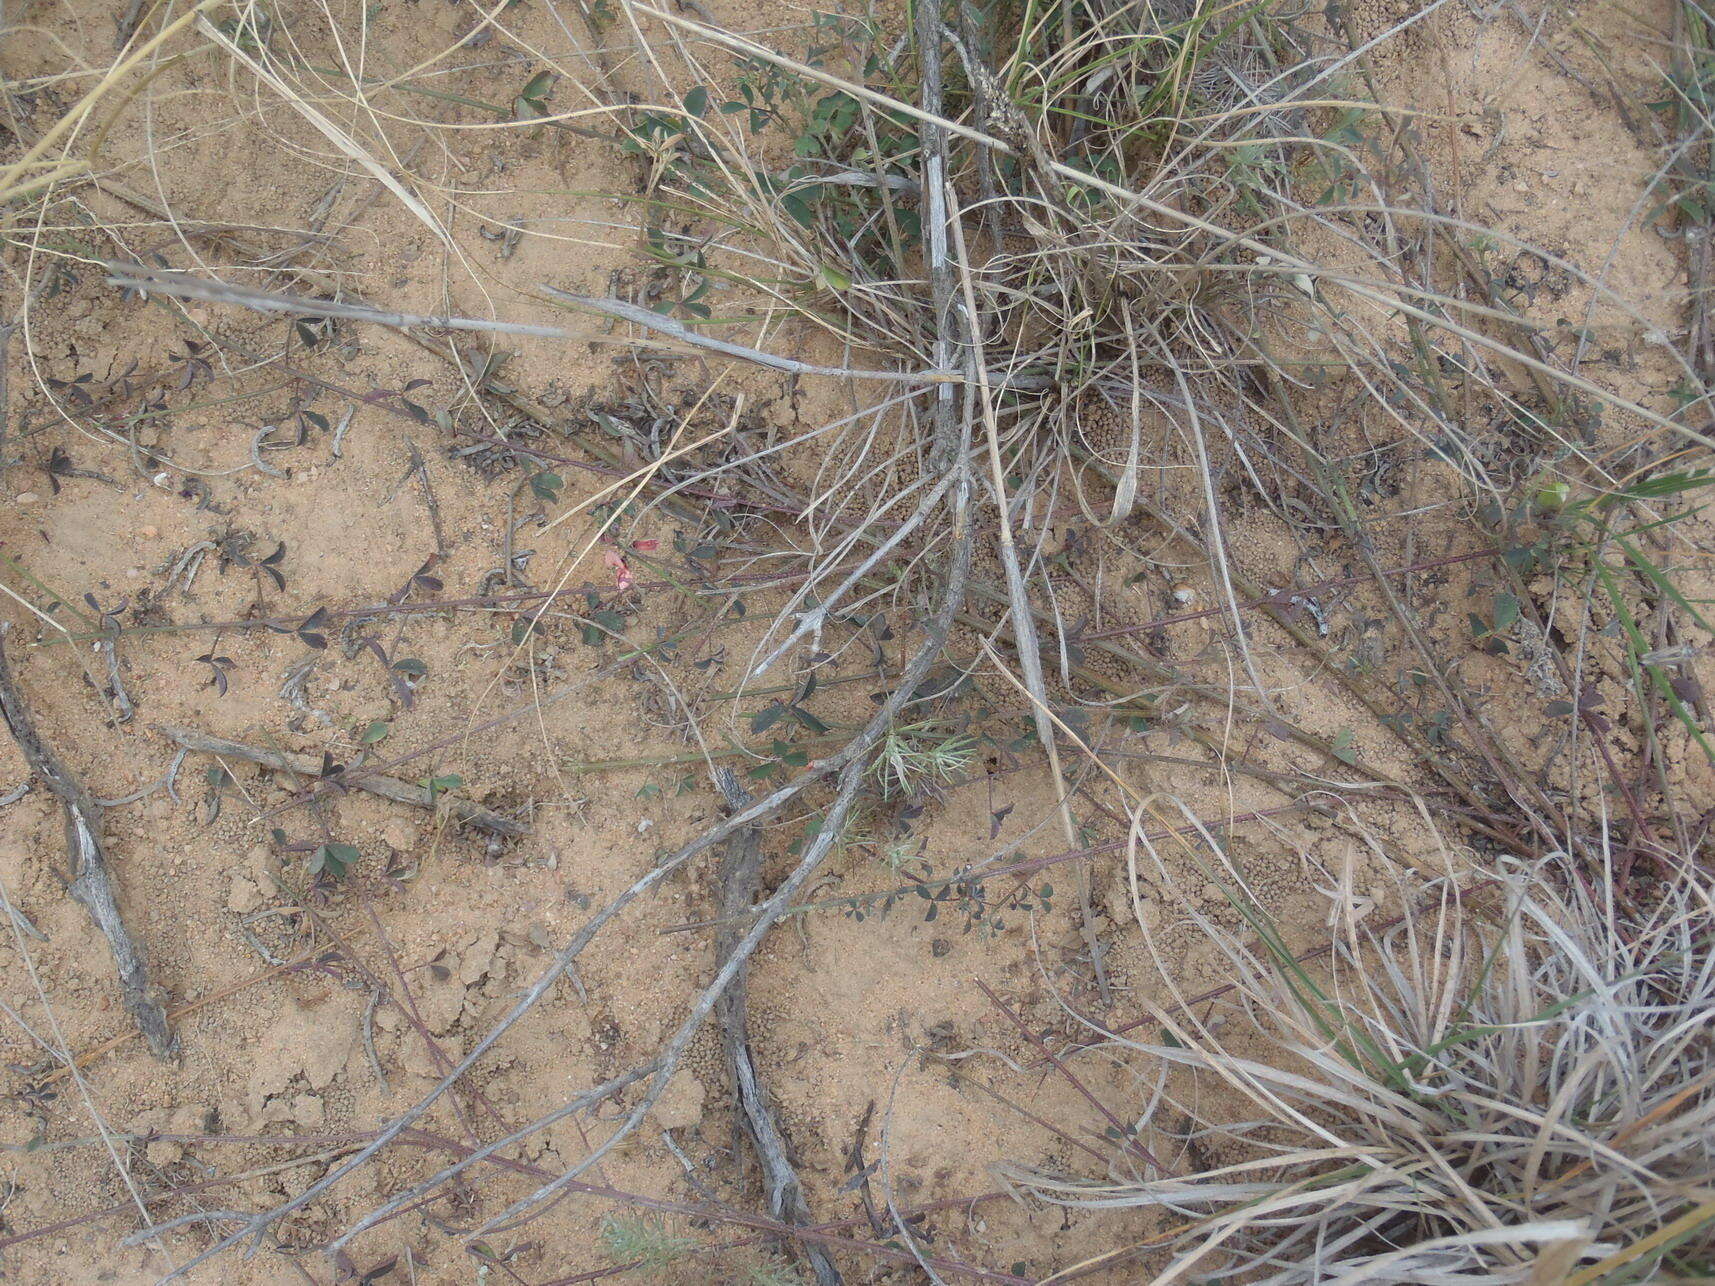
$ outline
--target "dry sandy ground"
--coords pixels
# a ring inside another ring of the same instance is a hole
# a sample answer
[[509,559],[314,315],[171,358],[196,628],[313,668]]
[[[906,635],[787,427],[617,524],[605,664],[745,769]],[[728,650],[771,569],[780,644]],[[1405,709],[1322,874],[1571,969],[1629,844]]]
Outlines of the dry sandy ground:
[[[40,786],[0,810],[0,882],[37,934],[0,932],[2,1277],[23,1283],[152,1281],[208,1244],[196,1228],[130,1247],[138,1197],[180,1187],[152,1216],[266,1207],[302,1191],[363,1134],[406,1107],[493,1025],[588,914],[721,811],[699,765],[587,768],[589,762],[690,755],[675,703],[691,703],[709,736],[749,743],[766,691],[731,700],[778,597],[705,624],[675,542],[704,539],[657,508],[607,546],[584,502],[614,480],[590,443],[624,467],[629,444],[602,431],[591,407],[636,424],[686,404],[699,434],[736,420],[735,443],[838,415],[843,391],[699,362],[644,360],[604,328],[573,318],[587,342],[460,338],[470,360],[505,349],[504,381],[539,412],[563,490],[543,499],[517,460],[452,454],[508,427],[498,399],[472,397],[448,346],[350,326],[278,363],[287,328],[229,308],[123,299],[86,263],[56,276],[9,345],[11,408],[0,497],[0,582],[37,605],[63,597],[52,622],[7,597],[8,651],[45,735],[98,797],[123,798],[161,781],[176,756],[161,727],[184,727],[345,763],[415,754],[399,777],[459,776],[458,792],[528,823],[526,838],[494,843],[421,809],[306,783],[193,753],[167,788],[103,811],[116,881],[179,1033],[179,1059],[160,1063],[131,1038],[103,940],[63,889],[61,811]],[[750,990],[757,1053],[820,1219],[885,1240],[887,1208],[933,1204],[924,1251],[1036,1279],[1151,1231],[1149,1216],[1069,1214],[994,1196],[999,1160],[1105,1171],[1104,1122],[1065,1078],[1029,1068],[1034,1053],[979,983],[1057,1043],[1080,1030],[1070,1011],[1123,1025],[1170,996],[1159,966],[1188,994],[1227,980],[1177,910],[1220,898],[1189,866],[1134,907],[1113,819],[1087,809],[1094,919],[1112,999],[1095,986],[1068,865],[1028,877],[1061,885],[1052,907],[969,931],[955,910],[928,922],[918,899],[860,919],[838,904],[783,925],[757,955]],[[383,119],[397,165],[452,234],[443,243],[294,114],[201,59],[166,68],[105,136],[103,186],[81,188],[40,244],[91,258],[126,249],[211,271],[277,251],[311,283],[334,271],[361,297],[397,308],[564,322],[534,292],[538,282],[604,295],[635,255],[623,205],[598,194],[633,191],[636,173],[598,144],[554,130],[430,129]],[[1575,262],[1638,304],[1639,319],[1597,309],[1540,258],[1516,255],[1522,309],[1592,330],[1591,378],[1659,405],[1662,369],[1646,332],[1684,326],[1685,262],[1645,215],[1653,154],[1612,102],[1655,77],[1666,6],[1474,12],[1452,3],[1375,55],[1379,93],[1423,114],[1418,137],[1446,208]],[[697,865],[631,910],[425,1124],[452,1148],[495,1137],[653,1053],[715,966],[708,920],[719,899],[710,867]],[[351,1265],[415,1283],[577,1280],[608,1265],[597,1235],[610,1201],[578,1196],[488,1245],[496,1265],[447,1234],[492,1215],[535,1181],[493,1171],[356,1242]],[[1368,799],[1339,824],[1291,810],[1233,827],[1233,852],[1304,949],[1327,932],[1330,903],[1306,859],[1349,870],[1357,895],[1384,908],[1413,877],[1457,862],[1408,801]],[[717,1043],[705,1034],[643,1132],[585,1176],[590,1184],[655,1198],[762,1208]],[[937,870],[1061,852],[1050,789],[1034,760],[995,744],[909,826],[908,844]],[[325,1258],[291,1259],[454,1154],[402,1146],[284,1223],[276,1246],[199,1270],[205,1282],[331,1281]],[[615,651],[560,614],[520,648],[509,611],[337,616],[361,605],[462,598],[511,585],[584,587],[637,644],[687,632],[669,656],[595,677]],[[8,6],[3,71],[13,83],[110,57],[112,6],[43,0]],[[1257,628],[1288,717],[1409,779],[1414,767],[1364,712],[1276,633]],[[430,83],[476,100],[509,102],[544,51],[575,47],[553,6],[518,5],[498,37],[453,50]],[[1455,491],[1449,469],[1419,456],[1391,458],[1373,523],[1379,556],[1397,566],[1457,551],[1435,508]],[[1281,808],[1278,791],[1190,766],[1192,743],[1170,726],[1135,736],[1134,784],[1173,790],[1207,819]],[[1138,624],[1180,608],[1173,576],[1067,529],[1099,628]],[[380,77],[435,57],[474,28],[469,4],[372,5],[365,44],[345,52]],[[1234,515],[1234,559],[1268,586],[1351,575],[1261,512]],[[815,707],[830,724],[861,721],[900,643],[848,648]],[[1151,647],[1187,674],[1225,684],[1228,650],[1208,618],[1156,630]],[[146,625],[240,624],[126,633],[116,662],[133,714],[119,719],[103,651],[61,634],[122,605]],[[509,1155],[556,1173],[612,1128],[615,1107],[545,1129]],[[1123,1059],[1081,1059],[1078,1072],[1109,1111],[1134,1120],[1150,1092],[1148,1073]],[[896,883],[872,846],[854,846],[828,868],[811,899],[831,903]],[[1426,622],[1461,624],[1471,573],[1453,565],[1406,587]],[[309,889],[304,847],[330,841],[360,850],[353,879],[329,897]],[[801,39],[806,10],[715,5],[717,18],[784,44]],[[762,1252],[746,1247],[683,1261],[661,1280],[740,1281]],[[1371,601],[1337,588],[1317,601],[1339,638],[1362,649]],[[81,88],[70,79],[18,99],[15,118],[39,133]],[[778,877],[807,818],[794,814],[767,829],[765,880]],[[300,622],[326,608],[326,649],[243,622]],[[846,1254],[851,1280],[914,1280],[919,1271]],[[1361,30],[1380,30],[1410,9],[1392,0],[1353,6]],[[603,57],[617,83],[647,90],[646,72],[619,46]],[[1532,753],[1526,709],[1498,696],[1494,716]],[[1515,657],[1473,659],[1475,681],[1505,689]],[[480,122],[456,103],[411,100],[427,122]],[[705,1246],[744,1239],[743,1228],[676,1222]],[[9,267],[39,285],[52,265],[11,247]],[[0,791],[26,778],[11,743],[0,745]],[[730,534],[748,548],[781,538],[766,519]],[[478,724],[564,692],[538,711],[472,735]],[[1290,760],[1265,738],[1243,748],[1263,766]],[[1694,759],[1677,766],[1689,791],[1712,788]],[[327,47],[306,5],[306,44]],[[1147,1280],[1135,1263],[1107,1279]]]

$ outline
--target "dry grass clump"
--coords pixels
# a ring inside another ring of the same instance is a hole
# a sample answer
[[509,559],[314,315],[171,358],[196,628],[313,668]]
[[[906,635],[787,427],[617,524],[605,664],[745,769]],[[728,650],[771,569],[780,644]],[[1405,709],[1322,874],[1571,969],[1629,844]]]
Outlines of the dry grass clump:
[[[1637,919],[1583,891],[1562,857],[1484,875],[1465,893],[1450,878],[1434,882],[1400,919],[1374,929],[1349,916],[1325,958],[1305,965],[1288,953],[1270,916],[1228,867],[1220,878],[1240,916],[1238,929],[1190,908],[1199,930],[1217,945],[1236,986],[1213,1006],[1159,1012],[1160,1040],[1106,1042],[1169,1071],[1154,1118],[1171,1120],[1178,1111],[1206,1127],[1200,1146],[1230,1159],[1150,1182],[1089,1180],[1014,1169],[1014,1180],[1045,1199],[1075,1207],[1161,1207],[1175,1218],[1171,1230],[1145,1244],[1170,1247],[1173,1262],[1155,1281],[1591,1283],[1660,1274],[1707,1275],[1715,1261],[1715,909],[1707,880],[1687,869],[1665,886],[1650,913]],[[1214,1090],[1241,1118],[1210,1123],[1203,1101]]]

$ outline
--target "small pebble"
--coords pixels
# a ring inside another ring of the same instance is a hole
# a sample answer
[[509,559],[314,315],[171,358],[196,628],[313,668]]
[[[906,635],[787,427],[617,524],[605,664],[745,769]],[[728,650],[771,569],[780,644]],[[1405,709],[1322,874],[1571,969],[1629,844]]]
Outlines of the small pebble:
[[160,535],[158,528],[152,525],[145,525],[140,528],[140,534],[143,538],[150,539],[156,539]]
[[21,505],[26,505],[35,503],[40,499],[39,495],[32,491],[25,491],[15,495],[15,503]]

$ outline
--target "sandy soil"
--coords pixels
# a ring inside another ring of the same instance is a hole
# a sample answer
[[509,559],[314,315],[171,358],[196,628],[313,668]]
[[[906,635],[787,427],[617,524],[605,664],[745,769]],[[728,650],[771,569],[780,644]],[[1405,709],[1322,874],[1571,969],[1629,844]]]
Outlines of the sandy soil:
[[[39,785],[0,810],[0,885],[30,933],[0,933],[4,1089],[0,1276],[23,1283],[152,1281],[208,1244],[195,1227],[129,1246],[143,1195],[157,1223],[200,1210],[259,1209],[301,1192],[364,1135],[411,1104],[500,1017],[588,914],[721,812],[679,712],[695,709],[707,733],[747,744],[771,683],[731,700],[779,596],[752,594],[742,618],[675,591],[700,532],[656,508],[605,545],[587,503],[638,455],[609,429],[688,407],[697,434],[736,422],[735,445],[839,413],[841,390],[696,361],[644,360],[605,328],[574,319],[581,342],[459,337],[423,341],[347,325],[276,362],[289,328],[230,307],[124,299],[88,264],[56,273],[13,248],[8,266],[44,289],[8,348],[11,408],[0,480],[0,581],[54,617],[5,599],[9,654],[46,737],[97,797],[142,796],[102,813],[124,909],[173,1015],[181,1054],[161,1063],[132,1038],[103,939],[64,889],[61,809]],[[1228,980],[1180,910],[1220,911],[1220,893],[1186,861],[1134,892],[1097,784],[1083,808],[1094,919],[1080,926],[1072,864],[1044,865],[1026,878],[1059,886],[1051,906],[970,928],[954,909],[926,922],[920,899],[857,916],[858,897],[899,883],[872,846],[852,845],[757,957],[749,990],[757,1053],[819,1218],[885,1241],[888,1209],[930,1205],[923,1251],[1037,1279],[1153,1231],[1151,1215],[1069,1214],[995,1195],[1003,1159],[1100,1174],[1104,1120],[1067,1079],[1044,1069],[999,1003],[1061,1046],[1081,1030],[1071,1012],[1126,1025],[1168,999]],[[443,243],[302,118],[194,60],[166,70],[104,138],[102,180],[42,242],[91,258],[126,251],[212,272],[277,251],[299,289],[335,282],[390,308],[562,323],[535,283],[605,295],[635,255],[621,202],[638,176],[598,144],[555,130],[431,129],[383,120],[398,171],[451,232]],[[1684,256],[1647,216],[1651,143],[1616,110],[1610,87],[1650,83],[1666,9],[1550,6],[1540,27],[1450,4],[1374,54],[1375,92],[1418,117],[1414,138],[1447,209],[1597,273],[1637,314],[1595,303],[1547,259],[1502,245],[1522,309],[1563,355],[1585,335],[1587,378],[1658,406],[1671,380],[1649,333],[1684,327]],[[712,867],[699,864],[635,906],[424,1124],[442,1145],[397,1148],[286,1222],[256,1257],[199,1269],[205,1282],[332,1281],[326,1259],[291,1257],[449,1160],[650,1055],[714,972]],[[1229,736],[1195,688],[1229,683],[1224,627],[1211,617],[1117,636],[1153,668],[1092,652],[1091,671],[1159,697],[1162,718],[1133,735],[1118,771],[1212,819],[1266,813],[1231,827],[1233,855],[1305,950],[1327,933],[1331,901],[1309,859],[1349,873],[1352,895],[1382,915],[1417,876],[1463,864],[1407,797],[1356,794],[1338,819],[1305,813],[1259,779],[1211,770],[1191,735]],[[416,1283],[574,1280],[609,1266],[597,1234],[611,1201],[579,1195],[476,1252],[450,1237],[530,1190],[529,1176],[495,1171],[362,1237],[347,1267]],[[755,1212],[761,1200],[717,1041],[705,1033],[644,1131],[585,1177],[596,1188]],[[1034,757],[997,742],[891,839],[940,875],[976,861],[1051,858],[1062,851],[1051,787]],[[1210,605],[1214,589],[1139,520],[1104,532],[1068,521],[1067,611],[1113,631]],[[434,813],[195,752],[175,767],[174,726],[349,764],[408,758],[398,777],[459,777],[455,792],[526,823],[525,838],[496,842]],[[1383,564],[1402,567],[1468,548],[1451,465],[1399,451],[1380,453],[1369,528]],[[1271,624],[1254,634],[1287,718],[1418,787],[1422,773],[1365,709]],[[110,56],[112,6],[44,0],[11,7],[2,67],[13,83]],[[435,83],[474,100],[507,103],[545,50],[576,43],[551,6],[520,5],[493,39],[454,48]],[[471,5],[373,5],[361,59],[379,77],[438,56],[474,27]],[[1234,561],[1269,589],[1361,574],[1259,508],[1233,515]],[[864,718],[900,643],[848,648],[823,676],[816,714],[837,727]],[[520,644],[513,610],[351,613],[355,607],[469,598],[496,589],[588,588]],[[1313,608],[1341,647],[1387,666],[1399,651],[1371,590],[1335,586]],[[1462,563],[1410,578],[1403,591],[1435,639],[1456,639],[1481,577]],[[552,1126],[508,1153],[517,1164],[556,1174],[612,1128],[613,1106]],[[562,489],[545,499],[517,455],[460,454],[520,420],[533,407]],[[1135,1120],[1149,1079],[1125,1062],[1083,1059],[1078,1073],[1108,1111]],[[601,673],[621,644],[589,641],[575,613],[600,610],[633,645],[686,635],[662,658]],[[741,1281],[763,1252],[746,1246],[683,1261],[660,1280]],[[1526,763],[1553,751],[1523,702],[1498,694],[1490,714]],[[310,887],[306,851],[328,841],[357,847],[354,877],[330,894]],[[804,11],[717,3],[720,20],[791,41]],[[16,101],[16,119],[39,133],[80,88],[49,82]],[[1302,749],[1264,737],[1226,747],[1264,770],[1302,769]],[[765,884],[783,872],[807,818],[795,814],[767,828]],[[124,611],[120,705],[90,623]],[[1527,656],[1466,659],[1468,681],[1510,693]],[[473,395],[465,371],[500,357],[517,404]],[[1351,5],[1351,21],[1376,32],[1413,10],[1400,0]],[[845,1254],[851,1280],[920,1280],[918,1270]],[[716,561],[781,538],[770,521],[745,520]],[[647,92],[647,71],[623,52],[602,55],[617,85]],[[475,126],[482,114],[423,97],[422,120]],[[1715,792],[1706,762],[1674,751],[1687,792]],[[678,1220],[703,1245],[743,1241],[744,1228]],[[23,759],[0,744],[0,792],[25,780]],[[304,5],[305,48],[332,48]],[[1612,710],[1626,703],[1618,674],[1599,678]],[[1108,996],[1094,979],[1087,939],[1100,945]],[[1195,499],[1166,488],[1161,503],[1194,515]],[[1147,1280],[1134,1261],[1093,1280]],[[677,766],[606,766],[671,755]]]

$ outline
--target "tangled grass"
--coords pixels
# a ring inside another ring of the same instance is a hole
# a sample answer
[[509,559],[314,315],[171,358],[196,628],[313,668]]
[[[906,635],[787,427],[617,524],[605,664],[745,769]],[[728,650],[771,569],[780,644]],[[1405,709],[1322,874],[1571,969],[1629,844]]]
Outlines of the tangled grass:
[[1200,1100],[1213,1087],[1257,1114],[1211,1130],[1239,1157],[1154,1181],[1098,1182],[1014,1169],[1014,1181],[1047,1200],[1076,1207],[1158,1207],[1175,1217],[1171,1230],[1150,1240],[1174,1253],[1159,1279],[1307,1282],[1600,1282],[1707,1273],[1715,1251],[1715,1130],[1715,965],[1709,883],[1685,870],[1641,921],[1584,892],[1561,858],[1486,873],[1466,892],[1449,878],[1432,883],[1399,920],[1377,929],[1348,914],[1326,958],[1306,965],[1286,950],[1274,920],[1229,865],[1218,873],[1239,917],[1237,926],[1190,911],[1236,982],[1230,994],[1206,1010],[1181,1004],[1160,1012],[1158,1042],[1103,1041],[1158,1077],[1153,1117],[1207,1121]]

